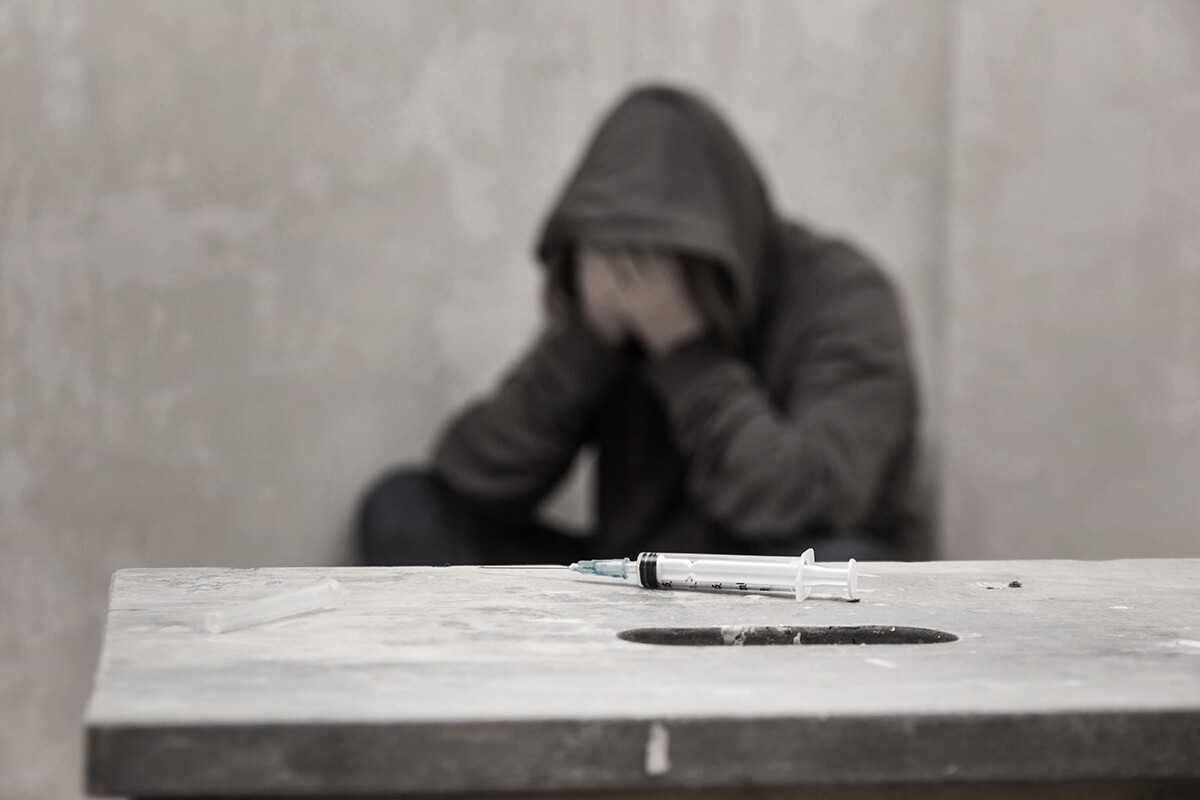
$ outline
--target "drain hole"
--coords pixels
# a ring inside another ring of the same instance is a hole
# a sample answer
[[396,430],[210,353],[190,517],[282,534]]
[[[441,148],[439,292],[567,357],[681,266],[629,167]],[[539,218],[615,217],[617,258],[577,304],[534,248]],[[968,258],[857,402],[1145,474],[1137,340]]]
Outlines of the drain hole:
[[926,644],[952,642],[958,639],[957,635],[933,629],[897,626],[726,626],[690,628],[640,628],[621,631],[617,637],[627,641],[646,644],[691,646],[794,645]]

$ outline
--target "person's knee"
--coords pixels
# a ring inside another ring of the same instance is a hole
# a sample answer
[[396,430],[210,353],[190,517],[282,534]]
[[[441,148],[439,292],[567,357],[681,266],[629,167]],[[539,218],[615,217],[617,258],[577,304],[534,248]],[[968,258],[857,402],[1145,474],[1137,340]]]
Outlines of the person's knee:
[[405,514],[408,509],[431,502],[435,493],[435,477],[427,471],[417,468],[399,468],[382,476],[364,493],[359,506],[359,530],[375,530],[387,527]]
[[455,525],[445,489],[436,475],[420,468],[400,468],[385,474],[368,489],[359,504],[356,528],[357,542],[362,562],[369,565],[394,565],[425,562],[449,553],[447,546],[455,534]]

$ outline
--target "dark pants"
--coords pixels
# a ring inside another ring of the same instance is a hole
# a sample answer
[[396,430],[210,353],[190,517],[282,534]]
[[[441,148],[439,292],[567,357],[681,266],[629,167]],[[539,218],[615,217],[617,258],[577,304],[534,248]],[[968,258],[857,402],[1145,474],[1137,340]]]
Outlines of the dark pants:
[[[404,467],[384,476],[366,493],[358,511],[357,535],[360,563],[370,566],[403,566],[477,564],[566,564],[587,558],[633,557],[634,553],[594,553],[591,537],[574,536],[551,526],[535,522],[513,523],[482,515],[431,472]],[[890,560],[898,556],[888,544],[871,538],[839,536],[812,540],[804,539],[730,547],[731,552],[753,552],[766,555],[795,555],[812,546],[819,561]]]
[[386,475],[367,492],[359,508],[357,530],[360,563],[370,566],[397,566],[499,564],[566,564],[591,557],[591,539],[572,535],[548,525],[535,522],[513,523],[481,515],[434,474],[420,469],[402,468]]

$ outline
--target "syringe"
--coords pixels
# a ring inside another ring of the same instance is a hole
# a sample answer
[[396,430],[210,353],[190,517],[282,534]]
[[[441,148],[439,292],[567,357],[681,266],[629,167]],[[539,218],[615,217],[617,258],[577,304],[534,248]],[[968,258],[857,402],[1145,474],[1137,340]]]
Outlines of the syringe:
[[314,584],[301,589],[274,594],[223,610],[209,612],[204,618],[204,628],[211,633],[223,633],[254,626],[286,617],[341,606],[345,596],[345,590],[336,579],[326,578]]
[[857,600],[857,576],[855,559],[850,559],[845,568],[816,566],[813,550],[809,549],[799,556],[760,556],[642,552],[634,561],[628,558],[579,561],[571,564],[570,569],[581,574],[627,579],[636,575],[642,587],[664,589],[683,588],[749,592],[792,591],[798,601],[807,598],[814,586],[845,588],[848,599]]

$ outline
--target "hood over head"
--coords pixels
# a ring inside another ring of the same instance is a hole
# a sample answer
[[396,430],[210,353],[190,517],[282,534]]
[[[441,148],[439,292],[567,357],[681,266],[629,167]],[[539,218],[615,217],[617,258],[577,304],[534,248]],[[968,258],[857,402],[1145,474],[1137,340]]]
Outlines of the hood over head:
[[737,315],[745,322],[754,315],[769,266],[778,225],[760,174],[734,132],[704,100],[683,90],[650,85],[631,91],[603,120],[543,226],[537,248],[538,257],[549,269],[557,269],[570,249],[583,241],[665,248],[713,262],[725,269],[732,285]]

